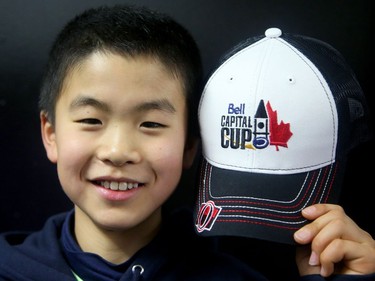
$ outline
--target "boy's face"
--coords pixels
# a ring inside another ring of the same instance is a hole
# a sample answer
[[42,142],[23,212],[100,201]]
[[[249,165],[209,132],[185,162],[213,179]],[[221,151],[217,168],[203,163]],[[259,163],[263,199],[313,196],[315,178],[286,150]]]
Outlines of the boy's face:
[[185,144],[187,128],[187,107],[181,83],[162,67],[159,61],[145,57],[127,59],[119,55],[95,53],[68,74],[62,93],[56,105],[55,127],[41,114],[42,135],[48,158],[57,165],[59,179],[65,192],[85,219],[107,229],[128,229],[141,225],[146,220],[155,222],[160,221],[160,207],[175,189],[180,179],[182,169],[190,165],[195,155],[195,149],[186,149]]

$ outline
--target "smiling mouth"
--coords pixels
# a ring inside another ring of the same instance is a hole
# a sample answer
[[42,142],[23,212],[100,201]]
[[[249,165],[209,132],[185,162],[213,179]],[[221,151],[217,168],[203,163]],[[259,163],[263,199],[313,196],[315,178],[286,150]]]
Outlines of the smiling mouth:
[[122,191],[129,190],[136,188],[137,188],[141,185],[139,183],[129,182],[124,182],[106,181],[101,181],[96,183],[100,184],[99,185],[107,189],[114,190],[118,190]]

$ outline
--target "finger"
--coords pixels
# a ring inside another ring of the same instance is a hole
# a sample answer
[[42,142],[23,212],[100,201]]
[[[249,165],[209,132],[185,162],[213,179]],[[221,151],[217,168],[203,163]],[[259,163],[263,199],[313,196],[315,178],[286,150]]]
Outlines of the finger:
[[340,220],[331,220],[323,223],[314,221],[314,223],[310,224],[309,227],[311,232],[315,234],[311,244],[312,251],[318,254],[322,253],[327,246],[333,241],[337,239],[345,239],[344,236],[350,236],[343,234],[348,231],[348,225],[344,221]]
[[[322,254],[332,242],[336,240],[340,240],[340,234],[344,231],[345,225],[339,220],[329,224],[325,226],[322,230],[318,231],[310,230],[314,228],[314,225],[310,225],[309,228],[305,228],[303,231],[310,234],[313,238],[311,244],[311,253],[309,259],[309,265],[314,266],[318,266],[322,264],[321,257]],[[336,260],[330,262],[326,259],[324,268],[322,268],[322,272],[325,272],[326,276],[332,273],[334,267],[334,263]],[[296,234],[297,239],[303,232],[297,233]],[[311,234],[317,232],[316,236]],[[312,240],[310,239],[308,239],[306,241]],[[331,258],[328,255],[327,258]]]
[[324,237],[322,234],[323,231],[327,231],[327,228],[331,228],[329,226],[333,224],[338,224],[334,228],[334,232],[330,233],[332,235],[338,235],[342,229],[342,225],[339,223],[345,219],[345,218],[339,210],[337,214],[333,211],[326,208],[322,207],[323,208],[317,208],[316,206],[312,206],[304,210],[306,217],[314,220],[308,224],[304,226],[294,233],[295,241],[301,244],[306,244],[311,243],[314,239],[316,240],[318,235]]
[[[362,244],[347,240],[336,239],[326,247],[319,257],[320,261],[321,269],[321,275],[326,277],[334,272],[337,274],[369,274],[375,272],[375,253],[374,248],[367,244]],[[335,268],[335,264],[339,264],[337,263],[342,262],[340,265]]]
[[302,211],[302,215],[309,220],[313,221],[300,229],[294,234],[294,238],[296,242],[302,244],[306,244],[311,243],[315,236],[334,218],[341,217],[345,217],[345,213],[340,208],[335,205],[323,204],[316,204],[306,208]]
[[296,248],[296,262],[300,276],[316,274],[320,274],[321,269],[319,265],[311,265],[309,261],[311,253],[311,251],[310,246],[300,246]]
[[320,254],[319,258],[320,264],[320,273],[323,277],[327,277],[333,273],[335,268],[335,263],[337,263],[343,259],[344,257],[344,253],[345,253],[342,248],[344,243],[343,240],[338,239],[333,241],[324,249],[324,251]]
[[352,220],[346,215],[342,207],[330,204],[316,204],[303,210],[303,215],[309,219],[314,219],[314,221],[298,230],[295,236],[296,242],[303,244],[310,243],[317,235],[322,233],[326,235],[327,239],[341,238],[356,241],[363,243],[364,242],[369,241],[369,236]]
[[342,217],[346,215],[343,208],[339,205],[335,204],[314,204],[302,210],[302,215],[306,218],[310,220],[314,220],[319,217],[321,217],[326,214],[333,211],[334,212],[338,215]]

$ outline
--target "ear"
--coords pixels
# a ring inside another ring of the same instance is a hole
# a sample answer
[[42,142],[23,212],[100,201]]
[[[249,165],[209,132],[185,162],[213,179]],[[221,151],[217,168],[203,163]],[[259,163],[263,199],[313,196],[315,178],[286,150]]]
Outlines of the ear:
[[194,161],[198,148],[199,143],[199,139],[197,138],[188,138],[188,139],[185,146],[183,161],[183,168],[185,169],[189,169],[192,165]]
[[44,147],[45,148],[48,159],[53,163],[57,163],[58,155],[57,151],[56,138],[54,125],[49,120],[46,112],[41,112],[40,114],[41,130],[41,134]]

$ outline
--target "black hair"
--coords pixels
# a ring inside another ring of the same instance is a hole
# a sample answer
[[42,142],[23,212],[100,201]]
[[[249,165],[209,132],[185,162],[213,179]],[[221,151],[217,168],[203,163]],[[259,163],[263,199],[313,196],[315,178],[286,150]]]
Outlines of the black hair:
[[194,39],[189,31],[168,15],[142,7],[123,5],[104,6],[88,9],[68,22],[58,35],[51,49],[42,84],[39,100],[39,109],[46,113],[51,123],[54,124],[55,118],[55,107],[68,73],[92,53],[97,51],[118,54],[128,57],[149,56],[156,58],[176,77],[181,80],[186,96],[189,113],[189,135],[199,136],[197,117],[197,109],[201,91],[203,73],[200,52]]

